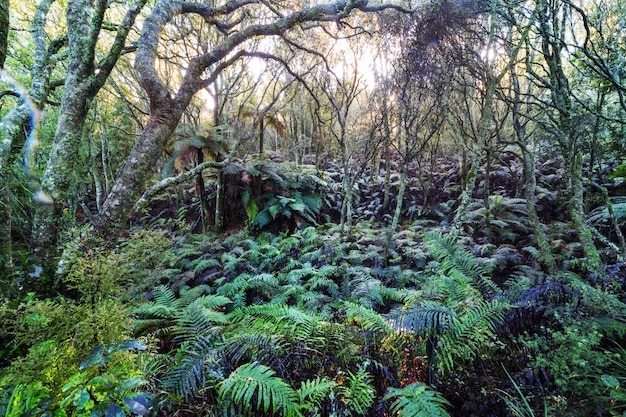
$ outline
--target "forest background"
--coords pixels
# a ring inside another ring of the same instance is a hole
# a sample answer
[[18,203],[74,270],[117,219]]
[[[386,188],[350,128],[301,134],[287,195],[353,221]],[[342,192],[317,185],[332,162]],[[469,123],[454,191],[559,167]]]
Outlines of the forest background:
[[626,5],[617,0],[448,0],[388,3],[349,0],[326,3],[290,0],[171,1],[163,0],[0,0],[0,412],[7,416],[237,415],[380,416],[626,415],[625,221]]

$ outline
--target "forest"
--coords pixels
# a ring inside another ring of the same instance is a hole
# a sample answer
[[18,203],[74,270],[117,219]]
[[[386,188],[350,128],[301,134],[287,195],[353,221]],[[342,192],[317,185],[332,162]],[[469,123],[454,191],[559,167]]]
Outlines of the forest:
[[153,416],[400,417],[539,417],[626,416],[626,3],[620,0],[161,0],[0,0],[0,416],[93,417]]

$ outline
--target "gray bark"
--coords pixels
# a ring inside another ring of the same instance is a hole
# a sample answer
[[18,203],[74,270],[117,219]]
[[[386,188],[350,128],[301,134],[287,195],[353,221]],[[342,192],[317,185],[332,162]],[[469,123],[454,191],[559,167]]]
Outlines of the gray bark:
[[48,45],[47,36],[44,29],[50,7],[55,0],[42,0],[37,9],[32,24],[32,30],[35,49],[33,66],[31,70],[32,84],[27,93],[22,95],[29,97],[31,102],[24,101],[21,105],[13,109],[0,120],[0,174],[3,173],[12,155],[12,149],[20,149],[24,144],[26,137],[26,133],[29,129],[28,122],[34,110],[33,105],[42,108],[49,94],[51,73],[54,67],[51,63],[51,58],[66,44],[64,39],[55,40]]
[[[65,44],[64,39],[60,39],[47,43],[47,36],[44,30],[49,9],[54,0],[42,0],[38,6],[31,25],[35,48],[33,64],[31,71],[32,83],[29,91],[22,91],[21,87],[15,86],[16,91],[22,100],[21,104],[7,113],[0,121],[0,240],[0,271],[4,268],[11,268],[13,264],[12,231],[12,210],[11,191],[9,187],[9,178],[7,169],[26,142],[27,137],[33,127],[30,122],[36,120],[35,113],[43,107],[50,90],[50,76],[54,67],[51,63],[51,59]],[[0,23],[0,31],[8,28],[8,24]],[[8,3],[0,5],[0,9],[5,6],[8,13]],[[5,17],[0,16],[0,21]],[[8,19],[8,15],[4,16]],[[4,55],[0,58],[4,59]]]
[[[53,144],[42,180],[42,189],[52,200],[52,205],[40,205],[35,215],[33,230],[33,265],[39,265],[48,270],[53,270],[58,249],[58,235],[65,225],[60,221],[64,206],[74,207],[78,197],[70,194],[70,189],[76,186],[88,173],[88,168],[80,164],[80,146],[91,101],[102,88],[123,51],[127,36],[134,24],[135,19],[145,4],[147,0],[137,0],[130,7],[117,29],[116,36],[108,53],[100,62],[96,62],[97,41],[104,24],[104,18],[108,2],[104,0],[97,0],[94,5],[90,0],[69,0],[66,12],[69,54],[63,94]],[[71,212],[67,221],[71,224],[74,220]]]

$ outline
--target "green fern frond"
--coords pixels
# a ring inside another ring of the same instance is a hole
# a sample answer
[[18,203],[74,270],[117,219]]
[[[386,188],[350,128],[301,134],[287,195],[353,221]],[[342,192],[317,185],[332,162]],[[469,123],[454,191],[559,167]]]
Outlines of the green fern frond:
[[346,319],[360,325],[365,330],[371,330],[380,331],[386,334],[391,333],[393,329],[385,318],[385,317],[370,308],[350,302],[343,302],[346,307]]
[[176,294],[169,288],[163,285],[158,285],[160,286],[155,287],[153,294],[154,294],[154,302],[153,304],[161,306],[167,308],[175,307],[177,300]]
[[307,291],[301,295],[299,301],[302,303],[301,306],[308,311],[312,311],[318,313],[329,310],[331,303],[336,299],[325,294],[312,291]]
[[424,237],[428,247],[435,259],[439,262],[444,273],[448,273],[452,270],[457,270],[461,273],[470,278],[475,279],[487,272],[476,262],[476,258],[470,253],[468,249],[457,244],[457,239],[458,235],[455,233],[450,233],[444,236],[443,232],[428,232]]
[[475,256],[465,247],[457,244],[457,233],[452,233],[445,235],[441,232],[428,232],[424,238],[428,247],[434,257],[440,264],[442,270],[445,274],[461,281],[466,281],[477,287],[480,291],[489,296],[492,296],[501,292],[489,277],[490,271],[487,265],[479,263]]
[[387,315],[387,318],[390,322],[392,328],[397,331],[404,333],[429,334],[449,329],[454,327],[459,319],[455,311],[448,307],[432,303],[428,303],[421,306],[415,306],[405,309],[396,310]]
[[172,333],[179,339],[183,340],[192,339],[200,335],[204,336],[217,333],[217,326],[226,324],[227,320],[226,315],[222,312],[212,310],[203,306],[199,303],[194,303],[182,310],[174,325],[170,327]]
[[224,347],[225,354],[230,358],[233,363],[237,363],[243,360],[248,359],[260,360],[264,359],[266,354],[274,355],[274,356],[283,354],[288,348],[288,344],[281,335],[276,335],[257,332],[244,332],[235,332],[228,335],[226,344]]
[[304,285],[305,288],[312,291],[322,291],[332,296],[337,297],[339,296],[339,288],[337,284],[331,279],[323,274],[317,274],[310,278]]
[[534,276],[538,272],[526,265],[517,265],[504,283],[504,287],[507,288],[506,297],[509,300],[513,300],[524,291],[532,287],[535,281]]
[[240,257],[228,252],[224,252],[220,257],[220,260],[224,270],[231,271],[235,271],[240,261]]
[[189,306],[193,305],[200,306],[212,310],[225,308],[231,301],[228,297],[212,294],[206,294],[208,295],[201,296],[193,300],[193,302]]
[[352,280],[350,284],[352,288],[351,297],[358,300],[369,307],[382,306],[384,303],[384,299],[381,290],[384,288],[381,281],[372,277],[369,275],[362,275]]
[[346,380],[347,384],[338,388],[343,401],[348,409],[359,415],[365,415],[374,403],[375,391],[372,385],[372,376],[366,370],[366,364],[360,367],[356,374],[349,371]]
[[245,273],[237,276],[233,281],[229,282],[222,282],[225,280],[217,280],[216,282],[219,286],[217,290],[217,294],[225,296],[235,301],[238,297],[243,296],[245,299],[245,292],[249,287],[249,281],[250,275]]
[[180,246],[174,249],[175,255],[180,259],[194,259],[199,257],[203,255],[202,246],[197,244],[193,242],[183,242]]
[[326,399],[331,391],[335,388],[336,384],[335,382],[330,380],[326,377],[303,381],[299,389],[296,391],[301,409],[311,412],[317,407],[320,407],[322,401]]
[[215,349],[210,341],[202,337],[198,337],[193,340],[185,341],[179,348],[174,363],[170,365],[161,379],[163,388],[177,397],[187,401],[192,398],[201,390],[215,385],[218,381],[223,379],[222,370],[218,353]]
[[219,386],[219,395],[222,400],[231,400],[239,410],[245,413],[257,411],[269,412],[287,417],[300,415],[298,404],[298,394],[270,368],[261,364],[249,363],[241,366],[229,375]]
[[196,273],[202,272],[210,268],[220,267],[221,265],[220,261],[216,259],[212,258],[198,258],[190,263],[189,267]]
[[260,289],[276,289],[279,283],[277,278],[275,275],[267,273],[261,273],[263,274],[258,274],[250,277],[248,281],[249,288]]
[[182,289],[178,298],[172,290],[164,286],[157,286],[154,295],[155,301],[138,306],[133,312],[136,318],[134,322],[135,332],[139,334],[157,334],[164,335],[173,334],[180,340],[191,339],[213,333],[214,326],[225,324],[227,319],[224,313],[215,309],[221,309],[231,303],[230,299],[221,295],[207,294],[207,287],[199,286],[192,289]]
[[495,331],[504,319],[504,315],[506,310],[509,306],[496,300],[488,302],[479,302],[467,309],[463,316],[459,317],[448,331],[441,334],[438,342],[437,349],[439,353],[439,360],[443,369],[449,371],[453,369],[456,363],[460,360],[469,360],[475,357],[487,343],[490,340],[495,336]]
[[303,311],[295,307],[275,304],[267,304],[263,305],[255,305],[240,309],[233,312],[230,317],[233,323],[246,323],[252,329],[256,331],[263,331],[272,334],[278,334],[299,340],[309,340],[315,336],[323,333],[322,327],[323,323],[320,317]]
[[449,413],[445,409],[451,405],[445,398],[421,382],[417,382],[400,389],[396,388],[390,388],[384,398],[384,400],[395,399],[391,406],[390,410],[399,417],[449,417]]
[[206,285],[198,285],[200,286],[188,287],[184,287],[180,289],[176,303],[176,307],[186,306],[191,304],[195,300],[200,297],[211,292],[211,288]]

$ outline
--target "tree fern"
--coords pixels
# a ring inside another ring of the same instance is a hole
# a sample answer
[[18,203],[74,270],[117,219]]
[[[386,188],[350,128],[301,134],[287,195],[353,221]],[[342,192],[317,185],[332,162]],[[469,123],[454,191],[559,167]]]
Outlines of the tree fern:
[[255,411],[269,412],[287,417],[302,415],[299,413],[298,394],[270,368],[261,364],[249,363],[241,366],[229,375],[219,386],[219,395],[221,400],[230,401],[243,413],[248,414]]
[[396,388],[390,388],[384,398],[384,400],[394,399],[390,409],[395,414],[400,417],[449,417],[449,413],[445,410],[450,404],[446,399],[423,383],[417,382],[400,389]]

